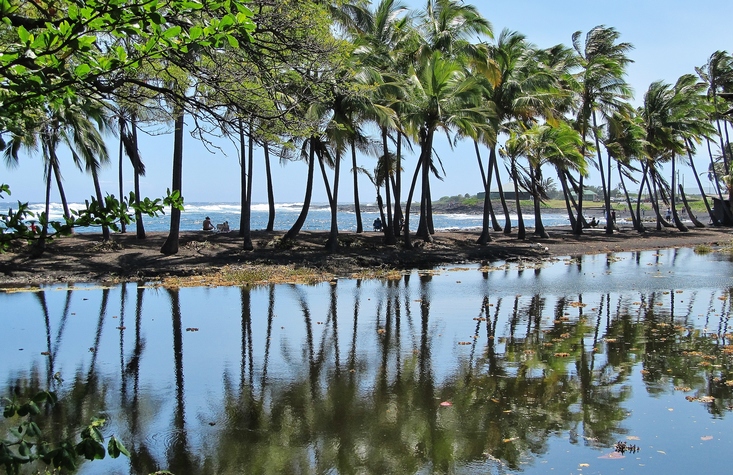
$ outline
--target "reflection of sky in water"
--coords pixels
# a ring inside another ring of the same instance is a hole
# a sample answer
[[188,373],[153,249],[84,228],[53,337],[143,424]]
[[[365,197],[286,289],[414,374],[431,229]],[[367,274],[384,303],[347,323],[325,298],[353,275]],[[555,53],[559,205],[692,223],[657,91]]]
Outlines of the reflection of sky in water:
[[[383,380],[393,392],[396,379],[419,373],[420,356],[428,343],[435,407],[440,401],[461,399],[454,386],[469,375],[481,379],[490,368],[484,359],[488,342],[486,324],[479,318],[497,319],[493,348],[502,361],[507,385],[519,374],[542,380],[550,367],[512,346],[542,336],[534,321],[546,332],[557,325],[558,309],[574,325],[581,314],[588,322],[581,338],[587,355],[596,340],[600,346],[612,323],[626,314],[632,323],[643,320],[645,310],[638,303],[648,302],[656,315],[701,330],[726,333],[729,305],[723,297],[731,286],[732,262],[715,255],[699,256],[688,249],[589,256],[523,267],[516,263],[496,266],[484,274],[474,267],[443,269],[433,275],[414,273],[399,282],[341,280],[335,285],[260,287],[247,292],[237,288],[184,288],[178,292],[184,381],[185,432],[172,427],[177,409],[171,294],[165,289],[145,288],[139,292],[135,283],[105,289],[85,285],[69,293],[66,286],[48,286],[43,293],[0,293],[0,362],[0,380],[6,383],[27,377],[29,368],[38,371],[42,385],[56,371],[65,379],[58,390],[62,398],[70,398],[75,379],[84,382],[92,370],[99,376],[107,402],[108,434],[115,433],[129,445],[145,445],[164,468],[167,451],[183,438],[196,458],[213,448],[218,432],[230,423],[222,409],[225,386],[238,386],[242,377],[267,406],[299,395],[299,387],[317,382],[316,392],[325,393],[337,371],[354,374],[359,401],[372,411]],[[582,473],[686,473],[706,467],[710,473],[721,473],[712,455],[733,443],[730,417],[712,418],[704,404],[687,402],[682,393],[671,390],[676,383],[657,382],[653,396],[636,363],[611,393],[631,388],[631,396],[620,404],[624,419],[611,431],[610,440],[638,437],[642,452],[617,460],[597,459],[610,451],[608,444],[580,438],[576,444],[565,420],[563,429],[535,428],[547,432],[543,450],[523,453],[524,473],[571,472],[581,463],[591,464]],[[129,407],[133,385],[129,371],[136,342],[143,348],[139,363],[139,428],[132,434]],[[466,471],[497,472],[498,463],[469,454],[456,463]],[[130,471],[127,460],[86,464],[81,473],[100,473],[109,470]],[[572,383],[581,377],[572,357],[559,376]],[[597,369],[608,363],[610,352],[600,350],[591,359]],[[476,403],[465,408],[465,417],[475,418],[488,408]],[[472,424],[456,415],[458,422],[442,421],[442,431]],[[352,436],[364,443],[375,442],[358,426]],[[141,297],[139,341],[136,337],[136,298]],[[577,400],[570,411],[582,421],[583,405]],[[51,331],[47,335],[43,310],[44,299]],[[248,309],[252,320],[243,324],[243,308]],[[320,363],[323,369],[309,377],[309,370]],[[271,295],[273,319],[267,321]],[[349,372],[351,358],[357,358],[353,373]],[[485,432],[464,437],[487,438]],[[317,446],[324,441],[300,441]],[[41,355],[50,345],[51,357]],[[391,405],[401,398],[390,394]],[[90,351],[99,337],[96,354]],[[687,456],[693,448],[700,457]],[[582,300],[583,306],[567,305]]]

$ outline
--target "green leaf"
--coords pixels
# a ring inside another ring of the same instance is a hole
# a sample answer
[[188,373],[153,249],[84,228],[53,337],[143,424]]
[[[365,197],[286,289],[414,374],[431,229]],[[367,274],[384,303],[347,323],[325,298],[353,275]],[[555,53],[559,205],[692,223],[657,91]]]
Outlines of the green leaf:
[[179,26],[174,26],[170,28],[169,28],[163,33],[163,37],[167,39],[169,39],[175,37],[179,35],[181,31],[181,27]]
[[237,39],[233,36],[231,35],[227,35],[227,39],[231,47],[237,49],[239,48],[239,43]]
[[4,408],[3,415],[4,418],[8,418],[12,417],[16,414],[17,410],[17,405],[13,404],[9,404]]
[[157,25],[161,25],[165,23],[165,19],[162,15],[157,12],[151,12],[149,15],[151,22]]
[[39,427],[36,423],[31,421],[27,426],[26,432],[28,436],[33,437],[40,437],[42,433]]
[[20,442],[20,443],[18,447],[18,452],[22,457],[27,458],[30,452],[28,445],[25,441]]
[[22,26],[20,26],[17,31],[19,39],[20,39],[23,44],[27,44],[33,36]]
[[88,64],[84,63],[78,65],[75,69],[75,73],[78,77],[82,78],[88,74],[91,70],[91,68]]
[[219,27],[223,30],[232,26],[235,22],[235,17],[231,14],[227,14],[229,15],[226,15],[220,20]]
[[107,450],[112,458],[117,458],[121,454],[126,455],[124,456],[130,457],[129,451],[125,448],[123,444],[114,437],[113,435],[109,441]]
[[189,38],[194,41],[200,37],[203,33],[203,28],[200,26],[196,25],[191,28],[189,34]]
[[78,453],[88,460],[103,459],[106,455],[104,447],[100,443],[93,440],[88,437],[77,444],[75,448]]

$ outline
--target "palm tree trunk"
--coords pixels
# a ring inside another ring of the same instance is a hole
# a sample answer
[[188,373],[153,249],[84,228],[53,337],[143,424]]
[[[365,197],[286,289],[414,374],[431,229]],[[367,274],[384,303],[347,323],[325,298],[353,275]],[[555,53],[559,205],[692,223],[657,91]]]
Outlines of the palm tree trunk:
[[482,232],[476,242],[480,245],[485,245],[492,240],[491,239],[489,232],[490,217],[493,211],[490,198],[490,179],[487,178],[483,165],[477,140],[474,140],[474,146],[483,184],[484,192],[484,202],[482,218]]
[[384,228],[385,240],[385,244],[391,245],[396,243],[396,239],[394,234],[393,219],[391,203],[390,179],[392,168],[392,160],[391,160],[388,148],[388,135],[387,130],[384,126],[382,129],[382,135],[383,155],[386,165],[385,187],[386,205],[386,227]]
[[686,211],[691,220],[696,227],[701,228],[706,227],[703,223],[699,221],[693,213],[691,208],[686,197],[684,190],[681,184],[678,184],[678,190]]
[[[124,198],[123,175],[123,142],[120,134],[119,148],[118,155],[118,176],[119,196],[120,204]],[[126,233],[126,225],[124,220],[121,220],[120,227],[121,233]]]
[[[243,249],[250,251],[254,249],[251,238],[251,204],[253,173],[253,156],[254,140],[251,126],[250,124],[248,140],[247,167],[242,166],[245,169],[246,179],[243,183],[245,191],[243,194],[242,211],[240,226],[240,234],[243,238]],[[240,133],[243,133],[243,129],[240,123]]]
[[[636,230],[641,233],[646,231],[643,223],[641,207],[641,202],[643,194],[644,187],[647,183],[648,177],[648,166],[645,161],[642,161],[642,179],[640,183],[639,194],[638,192],[636,207],[636,211],[639,222],[639,229]],[[651,202],[651,196],[650,199]]]
[[648,171],[649,175],[647,182],[647,186],[652,206],[655,213],[656,219],[656,227],[657,231],[661,230],[663,225],[666,227],[672,226],[662,217],[659,205],[659,200],[657,190],[657,186],[656,180],[654,176],[654,172],[653,168],[649,167]]
[[674,223],[678,230],[682,232],[686,232],[690,230],[680,221],[676,208],[675,194],[676,182],[676,154],[673,154],[671,159],[672,163],[672,181],[670,193],[671,202],[671,206],[673,217]]
[[432,237],[429,231],[427,219],[428,209],[427,202],[429,198],[429,186],[430,160],[432,152],[432,139],[433,131],[428,129],[424,147],[425,146],[428,152],[423,154],[423,159],[421,187],[421,199],[419,225],[418,224],[417,236],[421,237],[426,242],[432,242]]
[[[131,119],[131,124],[132,140],[136,158],[135,157],[133,165],[134,177],[134,181],[135,201],[136,205],[140,206],[140,177],[143,173],[142,168],[142,163],[138,152],[138,144],[136,120],[136,116],[133,115]],[[137,210],[135,211],[136,229],[136,239],[145,239],[146,235],[141,211]]]
[[355,211],[357,226],[356,233],[363,233],[363,225],[360,207],[359,195],[358,178],[357,157],[355,144],[353,138],[350,144],[351,148],[352,162],[353,186]]
[[511,219],[502,186],[499,171],[496,150],[496,145],[491,147],[489,161],[490,162],[489,166],[492,167],[496,176],[497,188],[500,198],[501,205],[505,216],[505,224],[503,232],[505,234],[510,234],[512,228]]
[[686,148],[689,162],[691,167],[703,201],[705,205],[712,224],[716,227],[719,223],[716,217],[711,208],[706,194],[703,187],[696,169],[695,163],[691,152],[691,148],[688,141],[686,141]]
[[[65,218],[70,220],[71,214],[68,206],[68,202],[64,191],[63,182],[60,171],[57,158],[52,161],[53,167],[54,176],[59,192],[60,200],[61,200]],[[55,151],[54,154],[55,157]]]
[[341,174],[341,154],[337,152],[336,155],[336,162],[333,166],[333,196],[331,200],[331,227],[326,244],[326,248],[330,251],[336,251],[338,248],[338,200],[339,178]]
[[[104,196],[103,198],[99,180],[97,168],[92,166],[91,170],[94,186],[96,197],[99,204],[99,207],[104,215],[105,207]],[[109,241],[110,235],[109,227],[105,225],[102,225],[102,231],[103,241]]]
[[[583,212],[583,198],[584,178],[581,173],[579,180],[579,188],[577,206],[577,214],[576,225],[574,230],[574,234],[579,235],[583,234],[583,225],[584,221]],[[583,154],[585,151],[585,147],[583,147]]]
[[426,217],[427,229],[430,235],[436,234],[435,233],[433,219],[433,214],[432,197],[431,188],[429,179],[427,185],[426,197],[427,197],[426,201],[427,213]]
[[[181,110],[176,114],[174,136],[173,164],[172,171],[172,193],[177,191],[182,194],[182,176],[183,142],[184,112]],[[179,247],[179,241],[181,214],[180,210],[172,206],[169,234],[161,249],[161,253],[168,255],[177,254]]]
[[[393,233],[395,237],[399,237],[401,230],[400,228],[403,220],[401,204],[402,176],[402,159],[401,155],[402,145],[402,135],[398,130],[397,134],[396,155],[395,164],[393,189],[394,203],[394,217],[393,221],[394,231]],[[396,238],[394,243],[396,243]]]
[[[326,244],[326,248],[329,252],[333,252],[337,251],[339,246],[338,239],[338,222],[337,218],[339,178],[340,174],[340,168],[341,156],[339,152],[336,153],[334,168],[334,174],[333,193],[328,192],[331,216],[330,231]],[[322,160],[320,163],[325,185],[327,190],[328,191],[328,180]]]
[[[245,233],[244,224],[245,205],[247,192],[247,155],[248,151],[247,142],[245,142],[245,133],[242,119],[238,120],[239,149],[240,177],[240,218],[238,236],[243,238]],[[251,137],[251,128],[249,132],[250,139]]]
[[[51,177],[53,165],[52,166],[53,157],[49,156],[48,167],[46,171],[45,196],[45,207],[44,218],[42,224],[41,232],[38,239],[35,244],[32,251],[32,257],[40,257],[44,252],[46,248],[46,240],[48,233],[48,226],[50,210],[50,201]],[[46,143],[42,146],[46,147]]]
[[[610,200],[610,191],[607,186],[599,141],[597,131],[597,122],[595,110],[592,113],[593,127],[593,134],[596,147],[598,162],[598,167],[600,171],[602,185],[602,189],[604,197],[604,206],[605,210],[604,214],[606,217],[606,234],[613,234],[614,228],[614,224],[610,218],[611,217]],[[609,158],[609,174],[610,172],[610,156]]]
[[523,240],[526,238],[526,230],[521,209],[521,205],[519,197],[518,178],[515,158],[511,159],[512,176],[515,192],[515,204],[518,220],[518,239]]
[[404,247],[408,250],[413,248],[410,237],[409,221],[410,217],[410,210],[414,193],[423,162],[423,156],[426,152],[424,146],[422,146],[420,156],[417,163],[406,202],[405,215],[405,222],[403,231],[404,237]]
[[274,190],[273,186],[269,154],[269,145],[266,141],[263,146],[264,152],[266,175],[268,202],[268,221],[266,231],[270,232],[274,231],[275,211]]
[[293,225],[287,233],[283,236],[283,241],[294,240],[297,236],[306,220],[312,195],[313,181],[313,176],[315,164],[315,147],[313,142],[316,138],[312,137],[310,139],[310,145],[308,169],[306,188],[303,206],[301,212]]
[[565,202],[571,229],[574,229],[576,224],[576,218],[573,209],[574,203],[570,200],[572,200],[572,196],[567,182],[566,171],[562,169],[558,170],[558,175],[561,185],[563,192]]
[[635,214],[629,193],[626,187],[621,165],[617,167],[618,171],[621,185],[622,186],[627,205],[632,221],[632,225],[635,230],[640,230],[640,218]]
[[550,237],[545,228],[541,218],[541,201],[537,184],[541,178],[540,164],[533,168],[531,162],[528,167],[530,172],[530,178],[532,185],[532,193],[534,201],[535,227],[534,234],[546,239]]

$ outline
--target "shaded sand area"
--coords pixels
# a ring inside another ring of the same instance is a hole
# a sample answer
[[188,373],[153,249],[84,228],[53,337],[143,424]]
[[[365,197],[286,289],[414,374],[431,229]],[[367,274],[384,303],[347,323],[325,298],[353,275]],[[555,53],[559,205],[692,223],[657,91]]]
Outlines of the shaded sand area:
[[640,235],[628,227],[608,236],[603,229],[589,229],[581,236],[573,235],[569,227],[550,229],[551,238],[541,239],[529,233],[527,240],[521,241],[514,235],[492,233],[492,242],[486,246],[478,246],[475,242],[478,236],[476,231],[442,232],[435,235],[433,244],[415,240],[417,248],[405,251],[400,244],[393,246],[382,245],[382,233],[368,232],[361,234],[345,233],[340,236],[341,248],[336,254],[325,251],[326,232],[303,232],[291,247],[281,246],[280,239],[284,232],[253,231],[254,251],[243,251],[236,230],[224,235],[201,231],[181,232],[179,254],[166,256],[159,252],[168,233],[148,233],[147,239],[138,240],[134,233],[114,234],[111,242],[103,243],[100,234],[80,234],[53,240],[43,256],[33,259],[25,245],[12,252],[0,254],[0,284],[4,287],[24,286],[58,282],[109,282],[164,279],[173,277],[216,276],[231,270],[286,266],[291,269],[311,269],[325,278],[351,276],[356,273],[432,267],[449,264],[485,264],[500,261],[538,261],[565,256],[707,245],[714,249],[730,246],[733,232],[730,228],[700,228],[684,233],[674,229],[652,230]]

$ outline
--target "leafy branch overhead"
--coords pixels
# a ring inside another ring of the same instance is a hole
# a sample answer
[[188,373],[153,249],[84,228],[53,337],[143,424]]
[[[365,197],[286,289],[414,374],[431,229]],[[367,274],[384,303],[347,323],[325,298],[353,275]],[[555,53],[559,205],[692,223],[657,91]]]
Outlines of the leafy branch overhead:
[[0,130],[12,128],[14,122],[22,120],[22,112],[32,100],[39,104],[72,100],[78,94],[108,93],[123,86],[145,62],[169,57],[176,53],[187,54],[203,48],[237,47],[241,41],[249,41],[255,26],[250,8],[241,0],[145,0],[132,2],[128,0],[86,0],[42,1],[0,0],[1,35],[3,46],[0,52],[0,105],[5,111],[0,117]]

